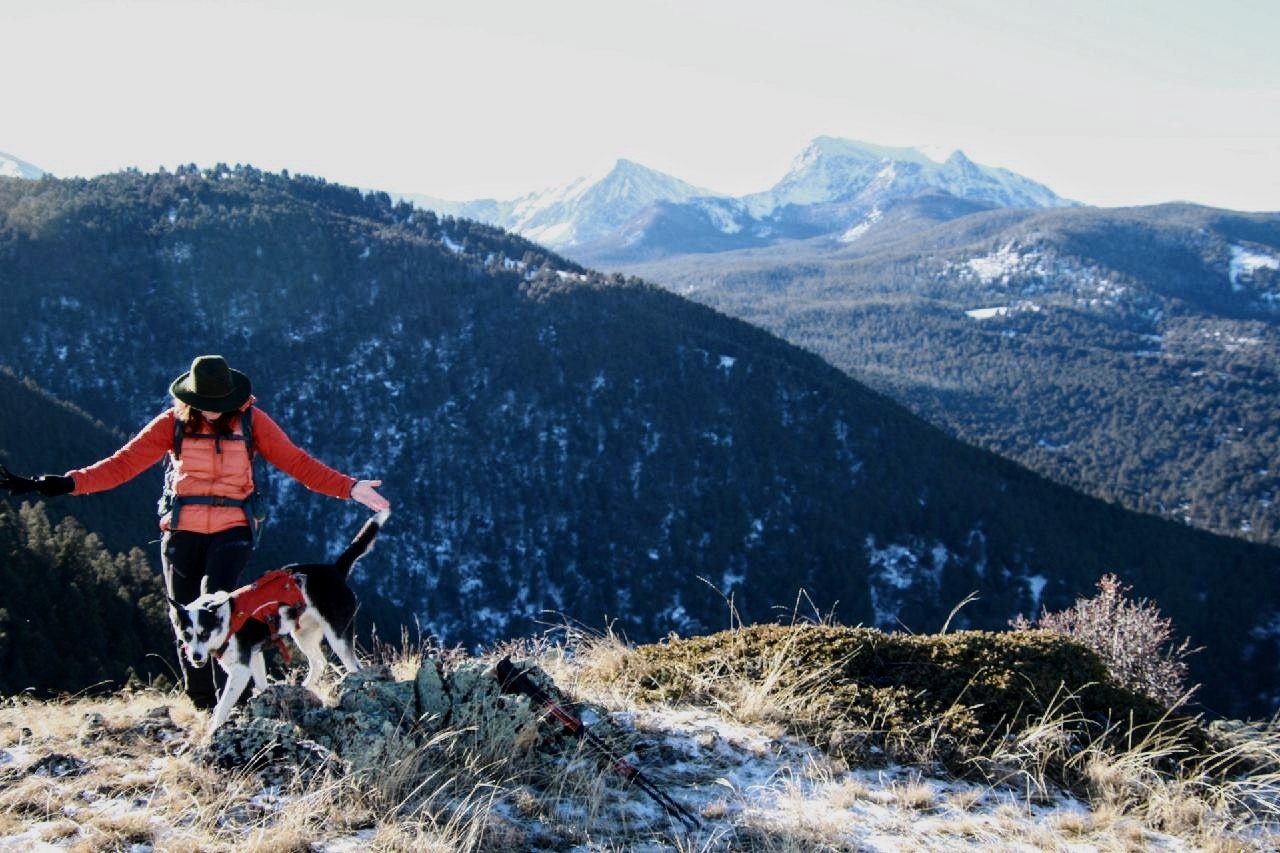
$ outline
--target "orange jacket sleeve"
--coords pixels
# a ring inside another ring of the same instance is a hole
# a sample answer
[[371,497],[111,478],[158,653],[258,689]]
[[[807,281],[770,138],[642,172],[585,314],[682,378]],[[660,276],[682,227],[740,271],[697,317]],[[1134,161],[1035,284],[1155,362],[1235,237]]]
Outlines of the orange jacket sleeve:
[[66,472],[75,482],[74,495],[84,495],[111,489],[132,479],[161,460],[173,448],[174,412],[170,409],[157,416],[126,444],[111,456],[89,466]]
[[253,418],[253,439],[255,449],[268,461],[313,491],[341,499],[348,499],[356,479],[335,470],[317,460],[293,443],[275,421],[259,408],[255,407]]

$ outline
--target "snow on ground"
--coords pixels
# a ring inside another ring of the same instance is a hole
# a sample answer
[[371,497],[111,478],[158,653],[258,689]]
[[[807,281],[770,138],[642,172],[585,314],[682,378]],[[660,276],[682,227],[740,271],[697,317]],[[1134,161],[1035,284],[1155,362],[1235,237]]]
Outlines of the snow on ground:
[[[639,789],[618,785],[609,801],[589,814],[577,815],[593,840],[571,848],[572,853],[596,853],[600,851],[736,850],[765,836],[805,841],[815,849],[846,849],[869,853],[905,853],[909,851],[1091,851],[1111,848],[1105,843],[1071,842],[1069,827],[1088,824],[1088,806],[1067,795],[1029,798],[1025,790],[958,781],[901,767],[842,768],[803,742],[730,721],[706,710],[665,710],[613,714],[614,723],[658,742],[648,751],[670,758],[664,765],[641,766],[641,772],[681,805],[703,819],[703,829],[688,833]],[[1133,850],[1182,851],[1191,849],[1176,837],[1139,831]],[[325,842],[320,853],[348,853],[361,849],[369,834],[358,833]],[[575,806],[567,804],[564,813],[574,819]],[[516,818],[516,811],[502,810],[505,817]]]
[[838,241],[842,243],[850,243],[855,241],[862,236],[877,222],[882,218],[882,212],[877,205],[864,219],[852,226],[839,236]]
[[1024,255],[1016,250],[1011,242],[996,252],[980,257],[970,259],[966,265],[967,269],[986,285],[1005,278],[1010,275],[1022,271],[1032,262],[1038,259],[1034,253]]
[[[654,800],[602,763],[584,755],[567,757],[568,765],[587,766],[606,783],[597,803],[566,794],[557,806],[558,818],[571,824],[585,840],[568,848],[576,853],[621,850],[632,851],[774,849],[855,850],[876,853],[907,851],[1007,851],[1136,849],[1179,852],[1192,849],[1181,839],[1133,826],[1124,838],[1091,832],[1088,806],[1066,794],[964,781],[901,766],[845,767],[797,738],[780,734],[772,725],[745,725],[708,710],[656,708],[611,713],[613,726],[630,735],[635,751],[624,757],[677,803],[702,819],[703,827],[689,833]],[[114,798],[97,793],[69,808],[152,823],[157,844],[133,844],[133,853],[165,849],[166,827],[156,825],[144,794]],[[60,843],[52,821],[35,820],[0,840],[0,851],[64,851],[75,838]],[[532,839],[547,837],[546,828],[499,793],[491,810]],[[329,837],[311,846],[318,853],[352,853],[370,848],[375,830],[362,830]],[[40,774],[34,753],[19,745],[0,750],[0,766]],[[253,808],[268,816],[290,806],[290,800],[268,787],[253,798]],[[547,788],[554,791],[558,781],[549,778]]]
[[1233,289],[1238,291],[1245,289],[1241,279],[1252,278],[1259,269],[1280,270],[1280,258],[1273,254],[1264,253],[1250,250],[1238,245],[1230,246],[1231,256],[1229,263],[1229,279]]
[[738,234],[742,229],[742,225],[731,211],[712,200],[706,200],[699,205],[708,218],[719,231],[727,235]]
[[460,244],[455,242],[447,232],[441,232],[441,239],[449,250],[456,254],[462,254],[464,251],[464,247]]
[[975,320],[984,320],[1007,315],[1009,311],[1009,306],[996,306],[990,307],[967,310],[966,315]]

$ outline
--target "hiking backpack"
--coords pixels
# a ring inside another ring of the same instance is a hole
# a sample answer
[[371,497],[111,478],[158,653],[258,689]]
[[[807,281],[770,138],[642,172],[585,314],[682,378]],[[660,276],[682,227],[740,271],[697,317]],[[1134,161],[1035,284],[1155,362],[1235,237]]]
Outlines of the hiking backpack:
[[[266,504],[258,483],[255,448],[253,442],[252,414],[253,410],[252,405],[240,414],[241,434],[205,434],[197,433],[187,436],[184,429],[185,425],[181,418],[174,417],[173,451],[165,460],[164,490],[158,504],[158,513],[162,517],[170,513],[169,530],[177,530],[181,507],[193,505],[228,506],[238,507],[243,510],[252,536],[253,547],[257,546],[266,516]],[[253,489],[252,493],[243,500],[225,497],[192,495],[180,496],[175,493],[176,470],[173,463],[180,457],[183,441],[187,439],[214,440],[217,453],[222,453],[219,444],[223,441],[244,441],[248,456]]]

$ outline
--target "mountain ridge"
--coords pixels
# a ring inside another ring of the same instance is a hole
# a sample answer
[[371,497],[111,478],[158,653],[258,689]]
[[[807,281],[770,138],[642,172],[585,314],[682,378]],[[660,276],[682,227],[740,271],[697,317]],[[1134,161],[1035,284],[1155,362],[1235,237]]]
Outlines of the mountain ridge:
[[[697,633],[725,625],[727,600],[743,620],[768,620],[803,589],[823,610],[837,605],[845,621],[931,630],[974,590],[980,592],[951,621],[959,627],[999,628],[1019,613],[1067,606],[1109,571],[1152,599],[1207,651],[1197,663],[1207,705],[1231,714],[1272,706],[1280,689],[1269,607],[1280,552],[1136,515],[1060,487],[987,451],[959,444],[878,392],[779,337],[646,282],[593,272],[515,235],[316,180],[222,167],[152,175],[124,173],[86,181],[0,181],[0,270],[10,285],[10,310],[0,317],[0,362],[121,431],[135,430],[164,403],[163,388],[200,352],[221,352],[253,378],[263,406],[299,444],[343,471],[385,479],[385,492],[402,507],[356,581],[445,642],[487,642],[535,632],[550,618],[614,628],[637,639]],[[294,559],[314,559],[340,548],[358,522],[358,508],[327,503],[278,476],[268,476],[273,518],[263,542]],[[22,448],[5,448],[4,464],[22,472]],[[379,622],[384,637],[402,624]]]
[[45,174],[44,170],[32,164],[4,152],[0,152],[0,176],[36,180]]
[[[683,231],[682,246],[706,246],[705,251],[719,251],[845,231],[879,208],[928,192],[947,194],[963,202],[990,207],[1039,207],[1077,204],[1060,198],[1046,187],[1007,170],[978,165],[956,150],[941,164],[916,149],[886,147],[832,137],[817,137],[794,158],[788,171],[771,189],[735,197],[711,192],[627,160],[619,160],[604,177],[582,177],[550,189],[505,202],[492,199],[456,203],[428,196],[401,193],[396,196],[454,215],[478,219],[515,232],[594,263],[673,253],[672,232]],[[643,191],[619,191],[628,174],[641,176]]]
[[[1276,543],[1280,524],[1273,495],[1280,489],[1271,460],[1280,449],[1274,404],[1280,343],[1280,214],[1240,214],[1181,203],[1137,208],[980,211],[938,223],[921,217],[902,226],[886,218],[847,245],[820,241],[774,250],[679,258],[621,267],[769,329],[816,352],[949,431],[1093,494],[1230,535]],[[1139,440],[1126,423],[1145,427]]]

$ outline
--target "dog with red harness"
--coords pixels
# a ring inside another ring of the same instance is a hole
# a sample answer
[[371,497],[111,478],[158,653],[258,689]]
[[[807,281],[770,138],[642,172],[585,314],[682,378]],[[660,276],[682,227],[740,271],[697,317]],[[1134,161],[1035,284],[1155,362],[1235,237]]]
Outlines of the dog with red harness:
[[359,603],[346,580],[353,565],[370,550],[390,511],[384,510],[368,520],[346,550],[331,564],[293,564],[266,574],[256,582],[234,591],[206,592],[186,606],[171,600],[186,657],[194,667],[203,667],[214,657],[227,674],[227,682],[215,706],[205,738],[210,737],[227,718],[252,678],[257,693],[267,686],[263,649],[268,642],[284,643],[283,637],[290,636],[307,657],[309,668],[303,686],[313,688],[327,667],[321,640],[326,640],[350,674],[361,669],[353,647],[354,618]]

